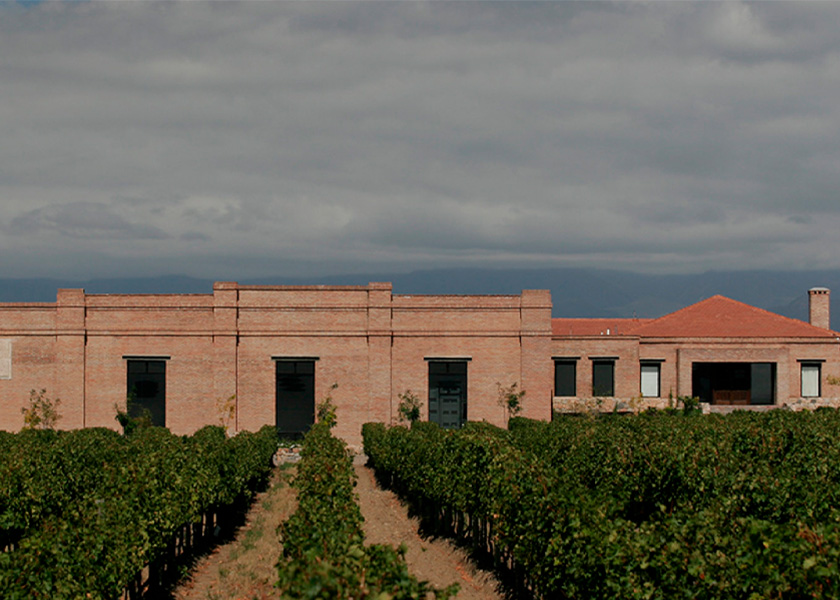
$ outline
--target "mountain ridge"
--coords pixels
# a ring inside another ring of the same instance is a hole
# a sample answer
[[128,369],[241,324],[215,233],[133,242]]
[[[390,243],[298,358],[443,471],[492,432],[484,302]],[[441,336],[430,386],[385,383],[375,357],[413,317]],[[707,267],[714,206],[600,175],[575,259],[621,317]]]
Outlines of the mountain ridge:
[[[317,277],[263,277],[238,280],[242,285],[364,285],[372,281],[390,281],[396,294],[517,294],[523,289],[549,289],[552,294],[554,317],[630,317],[651,318],[658,317],[717,294],[800,320],[808,320],[808,289],[818,286],[838,290],[831,302],[832,313],[840,309],[840,270],[798,271],[709,271],[697,274],[655,275],[608,269],[504,269],[449,268],[418,270],[407,273],[369,273],[345,274]],[[155,277],[131,278],[100,278],[83,281],[52,278],[0,278],[0,302],[54,302],[58,288],[82,288],[94,294],[211,293],[214,280],[177,275]]]

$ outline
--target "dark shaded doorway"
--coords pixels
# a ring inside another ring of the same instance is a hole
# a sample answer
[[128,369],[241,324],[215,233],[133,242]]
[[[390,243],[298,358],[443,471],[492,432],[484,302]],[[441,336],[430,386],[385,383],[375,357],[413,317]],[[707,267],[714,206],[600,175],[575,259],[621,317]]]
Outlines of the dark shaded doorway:
[[279,435],[286,438],[297,439],[302,437],[309,429],[314,422],[315,416],[315,395],[314,390],[315,362],[311,360],[277,360],[276,365],[276,427]]
[[429,421],[437,423],[443,428],[454,429],[462,427],[467,422],[467,363],[462,361],[429,361]]
[[703,402],[721,405],[766,405],[775,403],[776,375],[776,363],[692,363],[692,393]]

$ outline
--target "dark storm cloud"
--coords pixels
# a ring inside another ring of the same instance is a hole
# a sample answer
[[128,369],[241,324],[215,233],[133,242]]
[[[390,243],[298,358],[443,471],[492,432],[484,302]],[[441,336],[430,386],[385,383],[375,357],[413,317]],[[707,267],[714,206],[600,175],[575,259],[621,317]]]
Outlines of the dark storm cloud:
[[838,226],[840,95],[840,5],[833,3],[454,2],[450,3],[48,3],[26,6],[0,4],[0,271],[15,275],[68,273],[84,277],[123,271],[127,263],[137,274],[176,272],[221,278],[458,264],[595,265],[666,271],[747,267],[834,267],[840,265]]

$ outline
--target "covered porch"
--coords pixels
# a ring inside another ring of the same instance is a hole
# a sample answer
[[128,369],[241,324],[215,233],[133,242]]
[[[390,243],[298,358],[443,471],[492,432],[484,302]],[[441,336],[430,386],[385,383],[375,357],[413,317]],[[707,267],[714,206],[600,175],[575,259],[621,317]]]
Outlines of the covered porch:
[[775,362],[693,362],[692,367],[692,395],[711,405],[742,406],[765,405],[774,405],[776,401],[776,375],[777,367]]

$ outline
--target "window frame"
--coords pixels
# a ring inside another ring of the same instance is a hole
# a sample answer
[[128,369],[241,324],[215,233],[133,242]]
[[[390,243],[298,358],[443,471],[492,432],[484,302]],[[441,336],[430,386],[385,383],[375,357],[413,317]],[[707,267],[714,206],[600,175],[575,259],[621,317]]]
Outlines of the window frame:
[[[424,357],[427,364],[427,421],[438,423],[442,428],[453,429],[460,429],[468,422],[469,406],[469,364],[473,358],[470,357]],[[445,422],[439,394],[440,385],[431,385],[440,378],[447,375],[460,379],[462,384],[461,393],[459,399],[457,426],[452,427]],[[433,412],[433,403],[435,403]]]
[[[554,384],[553,397],[577,397],[577,363],[580,357],[554,357],[553,359],[555,371],[554,372]],[[571,367],[571,378],[570,382],[571,386],[571,394],[562,394],[560,388],[559,371],[558,367],[562,365],[566,367]]]
[[[317,364],[321,357],[316,356],[274,355],[270,358],[274,363],[274,427],[280,437],[286,439],[301,439],[317,420],[317,401],[315,393],[317,382],[316,378],[318,373]],[[289,391],[289,386],[301,385],[299,392]]]
[[[125,362],[126,388],[126,399],[131,398],[136,392],[136,383],[132,387],[132,379],[139,375],[158,375],[162,389],[160,393],[161,411],[162,422],[152,422],[155,426],[167,427],[168,418],[167,395],[167,363],[171,356],[159,356],[127,355],[122,357]],[[135,398],[135,407],[144,404],[145,395]],[[132,413],[132,406],[127,406],[129,413]],[[137,370],[140,365],[144,366],[142,370]],[[154,369],[150,368],[154,364]]]
[[[662,398],[661,371],[662,360],[640,360],[640,387],[639,389],[641,397],[646,398]],[[655,367],[656,379],[656,395],[646,394],[645,391],[645,378],[644,373],[646,368],[650,369]]]
[[[822,398],[822,363],[825,361],[817,360],[800,360],[800,397],[805,398]],[[816,373],[816,382],[806,382],[806,369]],[[815,383],[816,387],[816,394],[806,394],[806,385],[812,385]]]
[[[591,357],[592,366],[592,397],[615,397],[615,373],[617,357]],[[609,366],[609,388],[602,391],[598,382],[596,382],[597,372],[603,372],[602,368]]]

